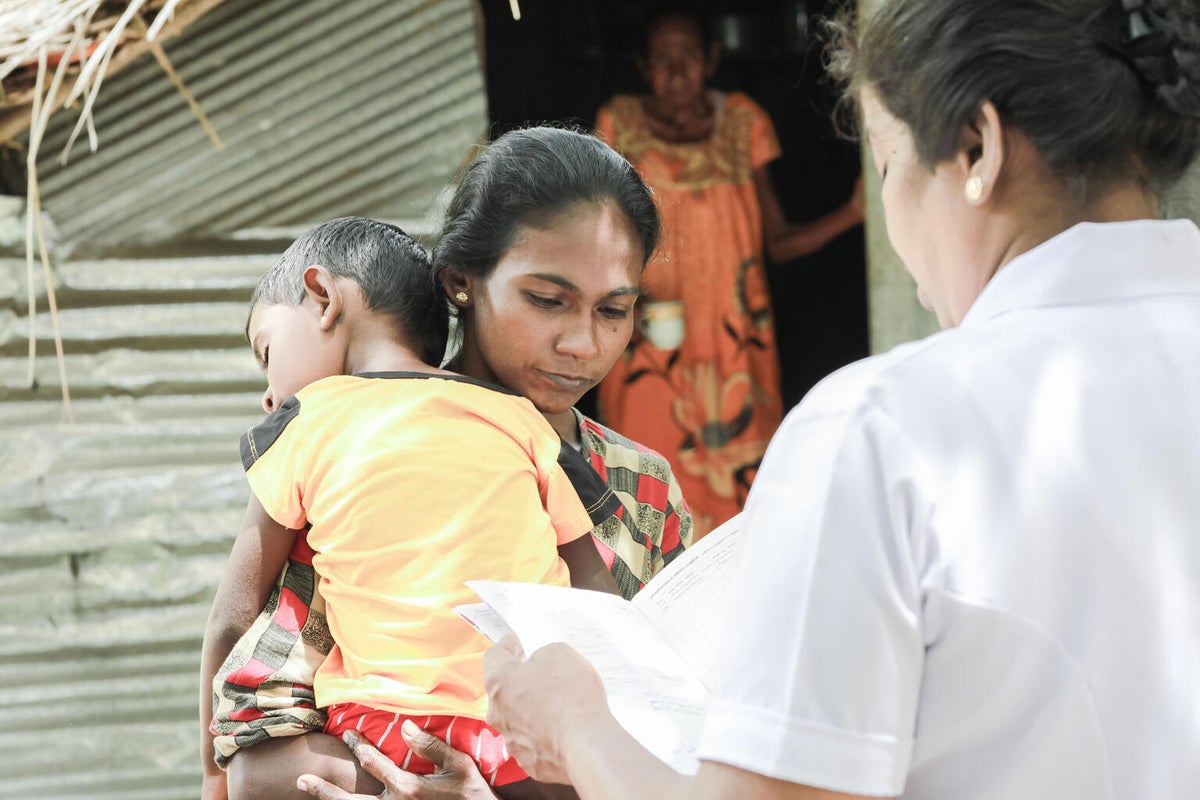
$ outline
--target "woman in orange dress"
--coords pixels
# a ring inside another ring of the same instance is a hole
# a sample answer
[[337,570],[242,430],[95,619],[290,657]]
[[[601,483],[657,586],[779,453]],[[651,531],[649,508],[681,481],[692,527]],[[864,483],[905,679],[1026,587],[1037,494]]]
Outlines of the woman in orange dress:
[[[767,444],[783,413],[772,307],[764,265],[764,252],[777,263],[813,252],[862,221],[861,184],[846,203],[823,218],[804,224],[788,224],[771,185],[767,165],[781,153],[769,116],[745,94],[711,91],[705,84],[716,68],[718,52],[699,20],[683,12],[666,12],[650,19],[640,65],[651,92],[614,97],[597,112],[597,133],[630,160],[657,193],[664,224],[664,242],[643,274],[641,304],[646,335],[637,335],[599,388],[599,410],[606,423],[667,456],[691,505],[697,538],[740,511]],[[676,322],[663,320],[681,312],[682,339]]]

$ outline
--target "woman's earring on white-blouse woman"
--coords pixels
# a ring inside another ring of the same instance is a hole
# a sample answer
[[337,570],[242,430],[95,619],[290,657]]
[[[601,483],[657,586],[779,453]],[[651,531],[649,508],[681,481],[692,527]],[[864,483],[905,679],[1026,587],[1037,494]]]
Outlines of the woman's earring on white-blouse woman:
[[978,202],[982,197],[984,185],[982,177],[975,175],[968,178],[964,187],[964,193],[967,200],[972,203]]

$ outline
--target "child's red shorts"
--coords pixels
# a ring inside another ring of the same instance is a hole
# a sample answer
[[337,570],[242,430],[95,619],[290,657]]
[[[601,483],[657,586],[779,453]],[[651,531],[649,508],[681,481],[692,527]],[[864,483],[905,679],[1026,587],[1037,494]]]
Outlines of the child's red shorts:
[[415,774],[432,774],[435,768],[432,763],[411,752],[400,733],[401,723],[410,718],[420,728],[448,743],[452,747],[471,756],[490,785],[502,786],[526,779],[528,775],[507,752],[502,735],[483,721],[465,717],[451,716],[416,716],[393,713],[354,703],[330,705],[324,732],[339,737],[348,730],[356,731],[402,768]]

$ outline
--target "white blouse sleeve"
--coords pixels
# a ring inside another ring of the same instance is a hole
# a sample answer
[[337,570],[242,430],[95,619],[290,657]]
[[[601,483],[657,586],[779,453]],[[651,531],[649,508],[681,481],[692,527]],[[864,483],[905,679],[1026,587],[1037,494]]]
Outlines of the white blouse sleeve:
[[837,380],[819,388],[790,414],[771,443],[746,505],[737,592],[725,624],[726,657],[706,721],[698,756],[791,782],[855,794],[895,796],[902,792],[912,750],[925,647],[920,626],[921,607],[916,544],[932,512],[917,451],[884,412],[852,396]]

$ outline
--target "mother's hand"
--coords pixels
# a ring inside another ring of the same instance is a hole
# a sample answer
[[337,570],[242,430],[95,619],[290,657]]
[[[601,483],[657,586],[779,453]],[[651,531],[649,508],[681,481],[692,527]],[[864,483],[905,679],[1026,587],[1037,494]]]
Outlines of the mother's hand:
[[[429,775],[418,775],[403,770],[371,745],[351,732],[347,732],[342,738],[366,771],[384,784],[385,790],[375,800],[497,800],[471,758],[434,736],[420,729],[411,720],[403,722],[401,734],[412,751],[434,764],[435,772]],[[349,793],[313,775],[301,775],[296,786],[321,800],[372,800],[370,796]]]
[[526,660],[516,635],[508,634],[484,654],[485,684],[489,697],[488,722],[504,736],[507,750],[531,777],[547,783],[571,784],[565,757],[569,734],[573,732],[588,733],[597,719],[611,719],[603,686],[599,676],[589,662],[574,649],[564,644],[552,644],[541,648]]

